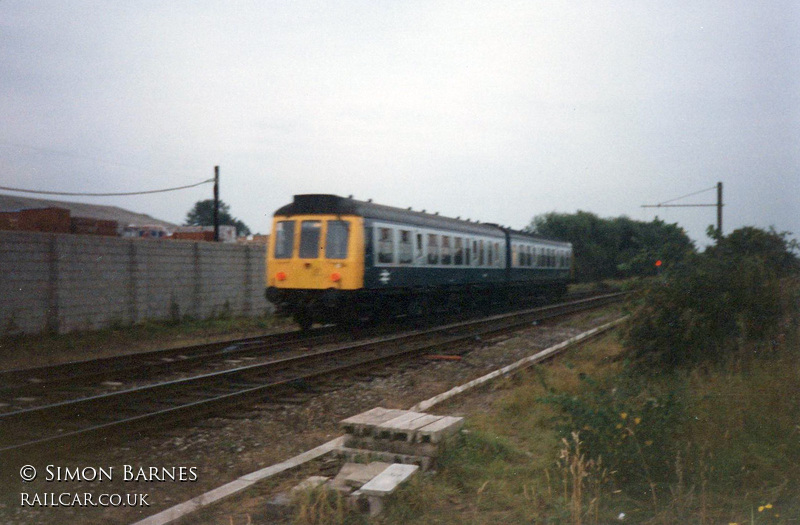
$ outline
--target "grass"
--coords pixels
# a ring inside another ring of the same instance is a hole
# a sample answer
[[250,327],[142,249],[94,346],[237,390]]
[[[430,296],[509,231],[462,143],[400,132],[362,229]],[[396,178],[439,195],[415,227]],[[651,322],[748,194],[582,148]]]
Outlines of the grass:
[[165,321],[148,321],[136,325],[123,327],[119,326],[100,330],[59,334],[21,335],[0,337],[0,369],[6,369],[30,367],[136,352],[242,337],[289,329],[293,326],[286,320],[266,315],[258,317],[237,317],[223,316],[206,320],[184,319],[179,322]]
[[800,520],[800,399],[800,338],[796,330],[771,354],[754,357],[747,350],[724,366],[663,375],[645,380],[630,374],[615,335],[607,336],[573,350],[562,357],[495,384],[490,406],[469,411],[467,432],[443,454],[437,475],[420,477],[399,492],[385,514],[371,522],[386,524],[419,523],[460,524],[568,523],[581,524],[618,522],[659,524],[686,523],[733,523],[744,524],[795,523]]

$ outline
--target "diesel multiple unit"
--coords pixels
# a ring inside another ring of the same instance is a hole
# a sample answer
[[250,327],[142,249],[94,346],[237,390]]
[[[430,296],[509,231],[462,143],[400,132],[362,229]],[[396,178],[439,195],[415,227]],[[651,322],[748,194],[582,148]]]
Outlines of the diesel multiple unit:
[[300,325],[307,328],[314,322],[347,322],[361,319],[402,315],[419,316],[445,309],[487,308],[498,302],[519,302],[537,295],[562,295],[571,276],[572,248],[570,244],[490,224],[443,217],[439,215],[397,208],[331,195],[295,195],[293,203],[276,210],[268,248],[267,273],[267,297],[283,311],[292,314]]

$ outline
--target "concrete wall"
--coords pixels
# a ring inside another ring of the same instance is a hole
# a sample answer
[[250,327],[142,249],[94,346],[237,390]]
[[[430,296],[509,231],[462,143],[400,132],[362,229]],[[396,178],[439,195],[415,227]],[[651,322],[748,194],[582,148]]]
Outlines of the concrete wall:
[[205,318],[226,313],[237,315],[262,315],[269,307],[264,297],[265,247],[261,245],[242,245],[164,240],[146,240],[77,235],[0,231],[0,334],[49,331],[64,332],[80,329],[97,329],[113,324],[130,324],[149,319]]

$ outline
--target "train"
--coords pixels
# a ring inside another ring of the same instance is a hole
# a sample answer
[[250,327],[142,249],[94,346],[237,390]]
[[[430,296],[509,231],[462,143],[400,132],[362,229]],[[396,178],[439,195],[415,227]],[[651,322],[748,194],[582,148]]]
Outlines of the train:
[[275,212],[267,252],[267,299],[275,305],[279,313],[291,315],[301,328],[308,329],[314,323],[343,323],[402,316],[417,318],[441,312],[455,312],[471,309],[490,311],[493,305],[525,302],[534,297],[557,297],[563,294],[573,274],[572,244],[489,223],[445,217],[435,213],[400,208],[329,194],[302,194]]

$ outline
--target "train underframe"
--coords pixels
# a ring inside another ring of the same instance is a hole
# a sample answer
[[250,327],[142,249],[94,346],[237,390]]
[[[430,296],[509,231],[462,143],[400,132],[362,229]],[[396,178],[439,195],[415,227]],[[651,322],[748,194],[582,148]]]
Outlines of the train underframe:
[[553,301],[563,296],[566,291],[566,283],[562,281],[540,283],[511,283],[498,286],[474,285],[462,286],[344,290],[331,289],[321,290],[267,288],[267,299],[275,305],[279,315],[291,315],[302,329],[308,329],[315,323],[349,324],[353,323],[378,322],[401,317],[417,318],[421,319],[434,314],[451,314],[469,311],[489,313],[496,308],[527,305],[542,299]]

